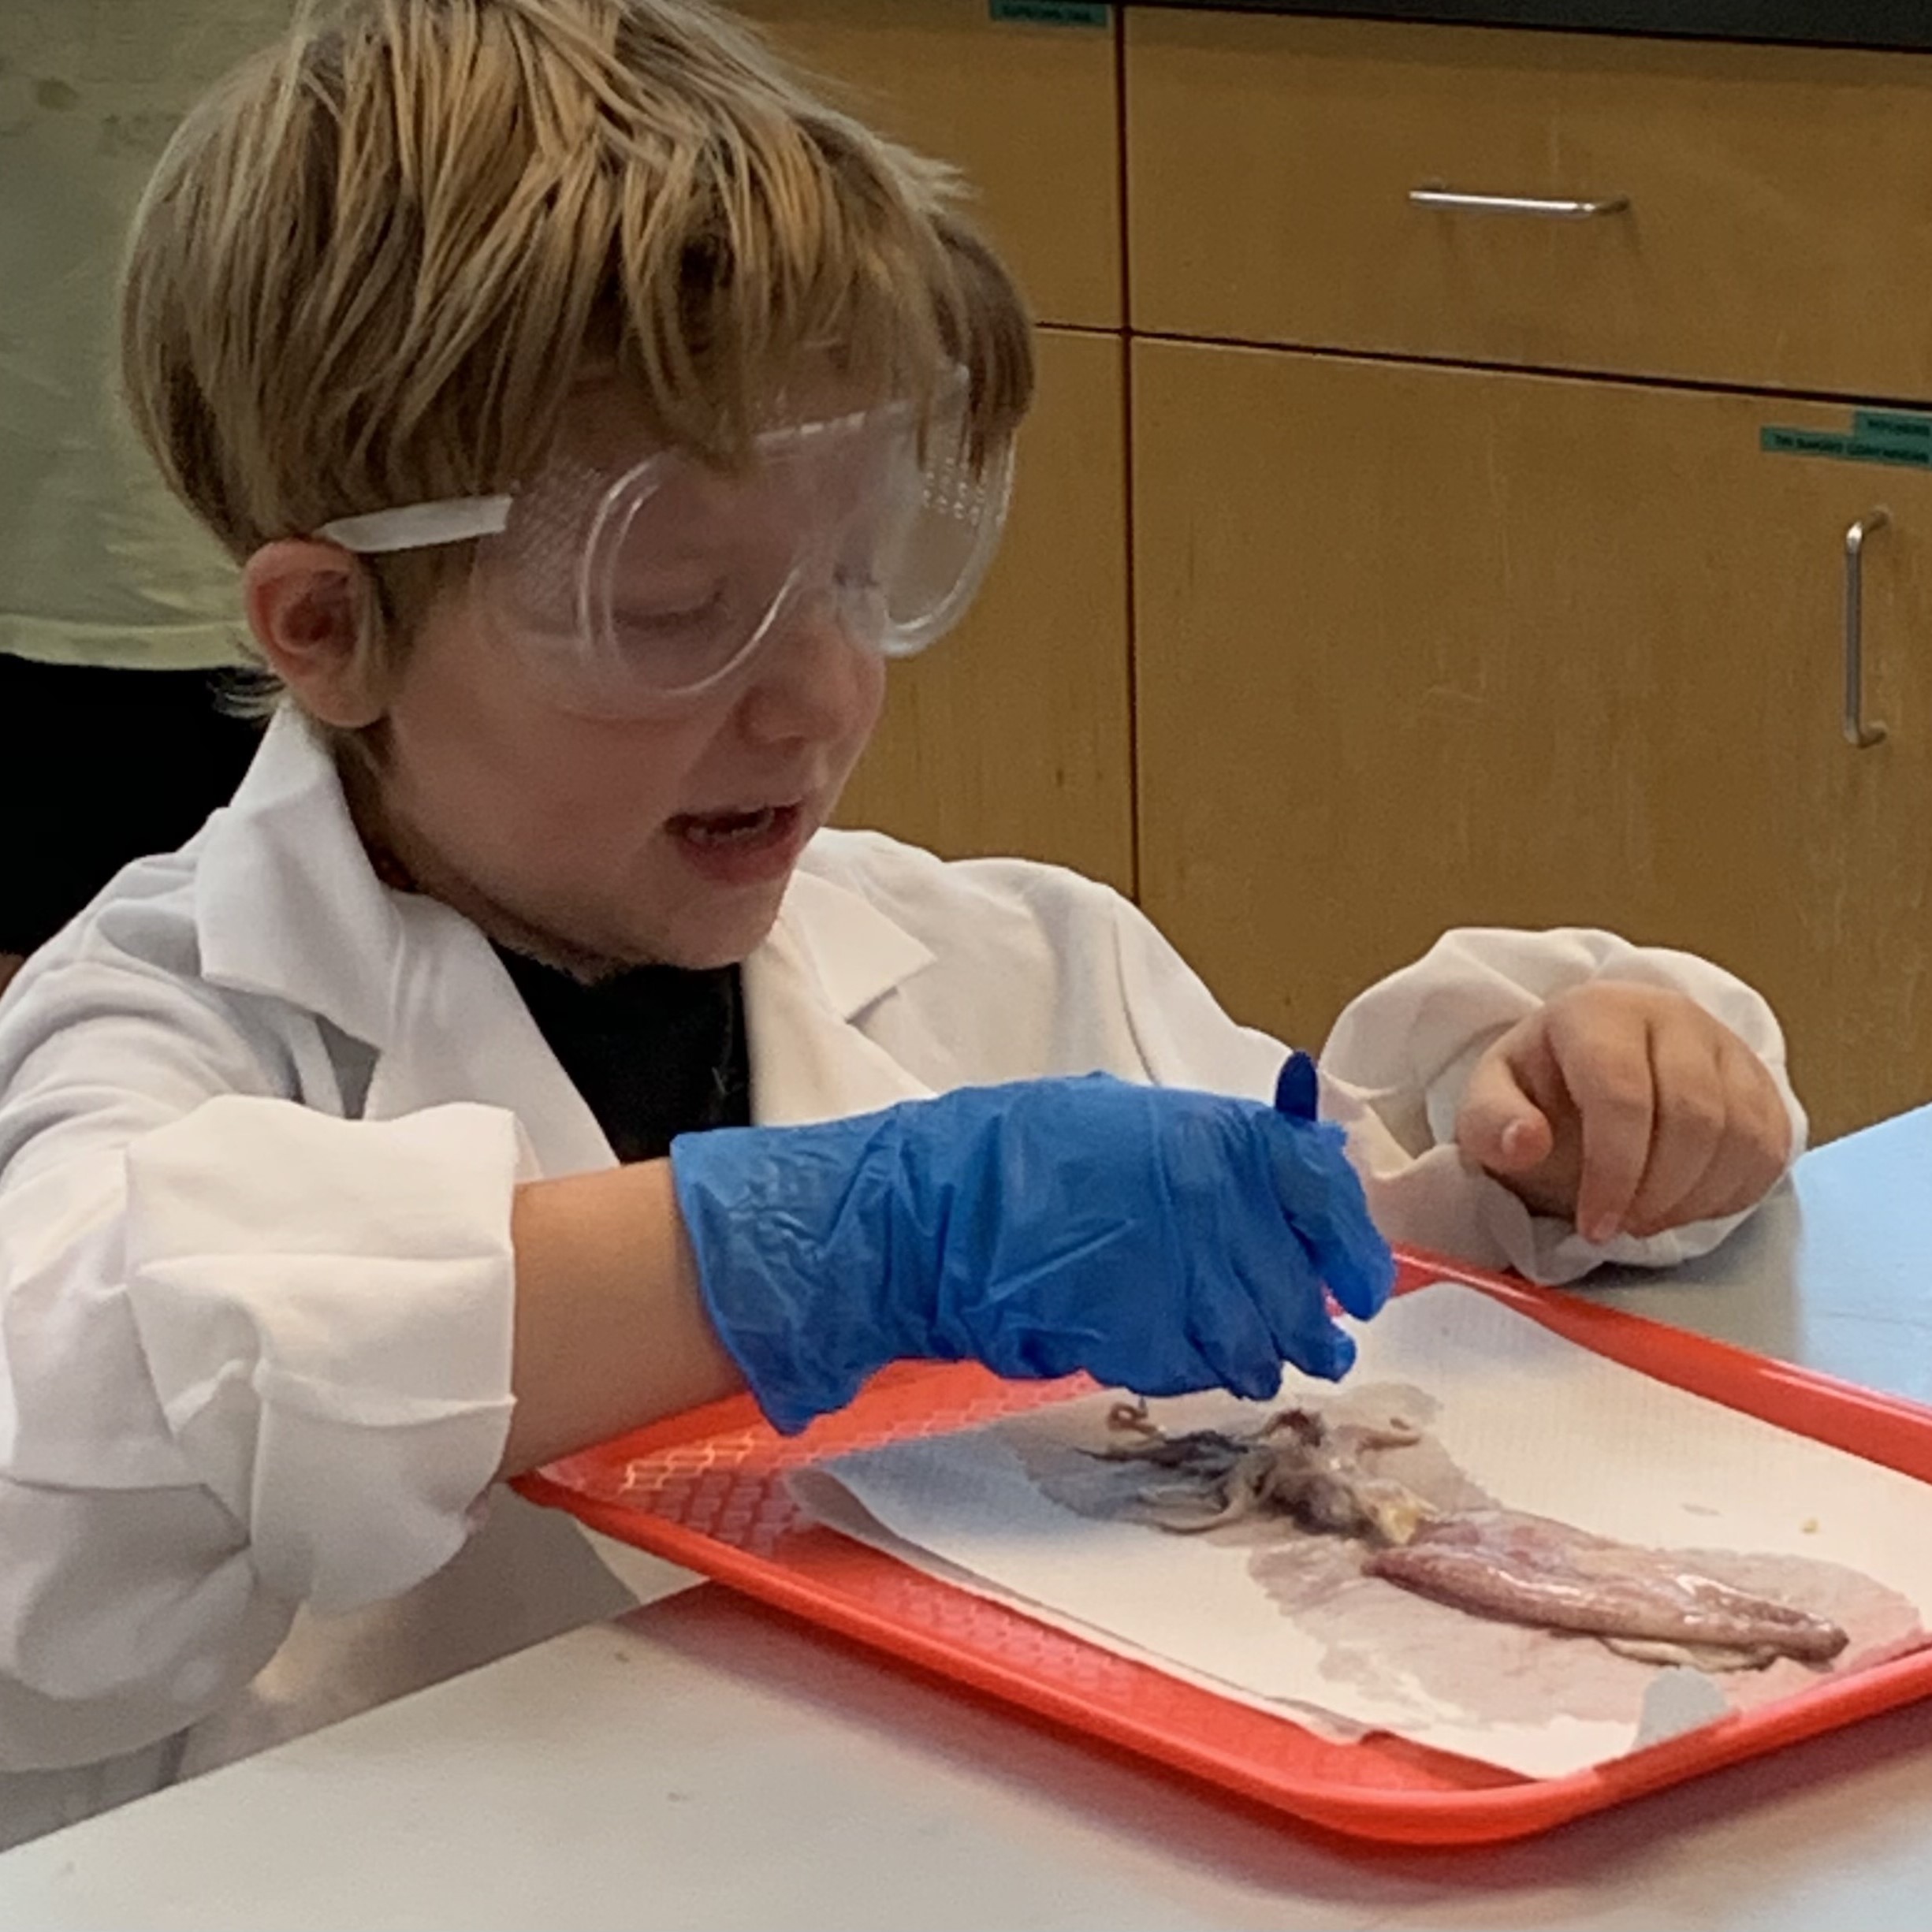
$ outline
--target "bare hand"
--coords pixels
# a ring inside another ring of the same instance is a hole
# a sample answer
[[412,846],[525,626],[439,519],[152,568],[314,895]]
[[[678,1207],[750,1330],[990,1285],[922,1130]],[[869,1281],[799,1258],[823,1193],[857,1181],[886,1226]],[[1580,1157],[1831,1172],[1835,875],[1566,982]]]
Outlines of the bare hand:
[[1686,996],[1661,989],[1606,982],[1588,984],[1555,997],[1501,1037],[1476,1065],[1456,1121],[1456,1141],[1466,1157],[1508,1186],[1536,1212],[1572,1219],[1586,1238],[1601,1244],[1621,1232],[1640,1237],[1749,1208],[1776,1182],[1791,1154],[1791,1122],[1769,1070],[1737,1036]]

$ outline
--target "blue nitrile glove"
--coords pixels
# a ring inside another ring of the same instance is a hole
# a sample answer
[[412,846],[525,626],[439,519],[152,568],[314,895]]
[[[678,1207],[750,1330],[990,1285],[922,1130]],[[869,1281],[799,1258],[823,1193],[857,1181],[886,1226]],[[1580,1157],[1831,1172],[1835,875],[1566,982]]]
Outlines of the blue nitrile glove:
[[1055,1377],[1078,1370],[1149,1396],[1223,1387],[1253,1399],[1275,1394],[1284,1360],[1330,1379],[1346,1372],[1354,1346],[1329,1320],[1323,1282],[1351,1314],[1367,1318],[1383,1305],[1394,1279],[1391,1256],[1372,1226],[1338,1127],[1297,1120],[1258,1103],[1093,1076],[969,1089],[819,1126],[714,1130],[676,1140],[670,1159],[709,1315],[769,1419],[788,1433],[850,1401],[873,1370],[899,1358],[975,1359],[1007,1377]]

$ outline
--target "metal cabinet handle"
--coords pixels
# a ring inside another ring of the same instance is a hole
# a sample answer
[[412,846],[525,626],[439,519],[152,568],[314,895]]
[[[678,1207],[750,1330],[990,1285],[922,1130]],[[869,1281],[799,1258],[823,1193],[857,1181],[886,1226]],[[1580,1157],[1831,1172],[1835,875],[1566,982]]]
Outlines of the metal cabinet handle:
[[1889,509],[1878,506],[1848,527],[1844,542],[1845,561],[1843,735],[1854,749],[1868,749],[1885,740],[1887,728],[1882,722],[1865,720],[1863,714],[1863,593],[1862,573],[1863,549],[1868,535],[1890,523]]
[[1432,186],[1411,188],[1407,197],[1413,206],[1520,215],[1563,221],[1585,220],[1629,210],[1632,203],[1626,195],[1585,200],[1471,193]]

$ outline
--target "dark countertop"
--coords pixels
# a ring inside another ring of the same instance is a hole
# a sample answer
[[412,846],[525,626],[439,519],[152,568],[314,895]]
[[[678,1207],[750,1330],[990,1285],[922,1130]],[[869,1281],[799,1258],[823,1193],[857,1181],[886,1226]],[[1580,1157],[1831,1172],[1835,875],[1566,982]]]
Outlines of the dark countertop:
[[1137,0],[1141,5],[1472,24],[1897,49],[1932,50],[1932,6],[1925,0],[1357,0],[1356,4],[1299,4],[1297,0]]

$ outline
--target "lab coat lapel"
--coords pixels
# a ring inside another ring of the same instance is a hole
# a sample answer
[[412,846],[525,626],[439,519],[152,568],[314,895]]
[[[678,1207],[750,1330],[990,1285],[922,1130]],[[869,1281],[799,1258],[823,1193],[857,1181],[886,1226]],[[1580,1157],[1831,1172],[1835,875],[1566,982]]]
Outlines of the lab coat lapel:
[[[808,873],[795,875],[773,931],[744,963],[743,978],[754,1117],[760,1124],[795,1124],[863,1112],[934,1092],[866,1033],[864,1021],[908,978],[933,962],[931,951],[857,892]],[[396,993],[396,1049],[380,1063],[370,1099],[401,1111],[443,1100],[477,1099],[511,1107],[524,1123],[543,1173],[557,1174],[610,1166],[616,1159],[600,1127],[547,1046],[493,951],[475,927],[445,906],[424,898],[398,901],[404,936]]]
[[278,714],[232,805],[210,820],[197,872],[196,919],[203,972],[210,982],[276,999],[318,1017],[374,1049],[377,1057],[362,1111],[367,1119],[392,1119],[440,1104],[465,1100],[505,1107],[519,1118],[541,1173],[562,1174],[611,1166],[616,1157],[594,1118],[550,1051],[489,943],[472,924],[437,901],[386,888],[376,877],[356,832],[330,756],[296,713]]
[[795,875],[774,931],[745,964],[744,978],[755,1118],[761,1124],[784,1125],[839,1118],[932,1094],[933,1089],[907,1070],[866,1032],[864,1022],[908,977],[932,963],[931,951],[858,893],[807,872]]
[[559,1175],[612,1167],[616,1158],[596,1119],[546,1043],[498,957],[478,929],[452,910],[424,896],[405,895],[396,902],[401,935],[393,985],[391,1044],[378,1060],[364,1110],[368,1119],[392,1118],[445,1102],[470,1101],[504,1107],[521,1123],[541,1174]]

